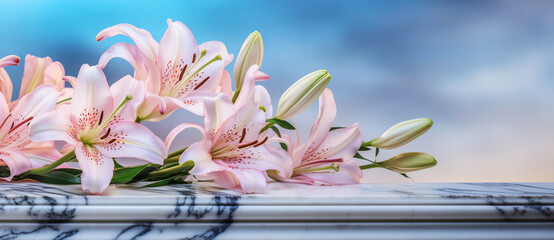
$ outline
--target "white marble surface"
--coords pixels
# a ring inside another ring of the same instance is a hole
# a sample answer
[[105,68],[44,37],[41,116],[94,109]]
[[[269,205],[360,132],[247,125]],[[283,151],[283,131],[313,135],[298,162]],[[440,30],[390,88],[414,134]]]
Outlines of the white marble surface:
[[0,239],[135,239],[554,239],[554,183],[463,183],[411,184],[364,184],[348,186],[314,186],[271,183],[266,193],[246,195],[231,191],[213,188],[208,183],[150,188],[140,188],[123,185],[111,186],[103,196],[83,195],[79,186],[59,186],[34,183],[0,183]]

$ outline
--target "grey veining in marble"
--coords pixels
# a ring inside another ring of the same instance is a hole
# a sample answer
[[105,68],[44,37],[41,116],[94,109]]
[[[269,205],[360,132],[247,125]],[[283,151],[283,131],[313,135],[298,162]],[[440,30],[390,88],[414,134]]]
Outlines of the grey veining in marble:
[[0,240],[9,239],[388,239],[554,239],[554,183],[458,183],[416,184],[365,184],[346,186],[314,186],[272,183],[264,194],[243,195],[237,192],[215,188],[208,183],[148,188],[124,185],[111,186],[102,196],[84,195],[78,186],[59,186],[36,183],[0,183]]

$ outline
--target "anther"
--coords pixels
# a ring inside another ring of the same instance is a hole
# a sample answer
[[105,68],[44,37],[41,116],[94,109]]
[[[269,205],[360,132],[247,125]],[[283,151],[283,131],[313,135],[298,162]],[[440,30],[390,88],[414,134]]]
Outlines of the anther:
[[253,146],[254,148],[259,146],[265,143],[268,139],[267,135],[262,141],[258,143]]
[[202,86],[210,77],[209,76],[207,77],[201,82],[196,86],[195,86],[193,90],[196,90]]
[[111,128],[108,128],[108,130],[106,132],[100,139],[106,139],[104,138],[108,137],[109,133],[110,135]]
[[183,77],[186,71],[188,65],[185,65],[180,74],[178,81],[182,80]]
[[241,148],[244,148],[255,144],[259,142],[256,140],[254,141],[249,143],[243,144],[238,146],[239,150]]
[[239,141],[239,143],[243,143],[242,142],[244,139],[246,134],[246,130],[247,129],[243,128],[242,133],[242,135]]
[[98,125],[101,125],[103,119],[103,115],[104,113],[102,110],[99,118]]
[[194,63],[196,59],[196,54],[195,53],[193,54],[192,63]]
[[115,138],[111,140],[107,143],[110,144],[116,141],[116,139]]
[[30,117],[26,119],[18,124],[14,127],[14,123],[12,123],[12,127],[10,128],[9,132],[11,132],[23,125],[27,123],[33,119],[33,117]]

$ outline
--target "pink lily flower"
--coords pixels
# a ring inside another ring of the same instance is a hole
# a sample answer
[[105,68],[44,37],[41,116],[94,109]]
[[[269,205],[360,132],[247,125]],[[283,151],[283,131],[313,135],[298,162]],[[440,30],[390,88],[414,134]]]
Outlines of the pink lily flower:
[[[58,100],[64,99],[72,95],[72,88],[64,88],[65,82],[64,80],[70,80],[74,79],[73,77],[65,76],[65,71],[62,64],[59,62],[55,62],[49,57],[42,58],[27,54],[25,58],[24,72],[23,74],[19,96],[18,100],[30,93],[36,88],[44,84],[52,84],[57,90],[62,92]],[[10,79],[6,72],[2,69],[0,72],[0,89],[6,99],[7,103],[11,101],[13,87]],[[0,70],[3,66],[10,65],[18,65],[20,58],[14,55],[10,55],[0,60]],[[16,104],[18,99],[10,104],[12,108]]]
[[224,72],[224,67],[231,62],[233,56],[228,54],[224,44],[217,41],[211,41],[198,45],[190,30],[181,22],[173,22],[168,18],[168,27],[159,44],[153,38],[146,30],[137,28],[129,24],[119,24],[105,29],[98,34],[96,39],[100,41],[112,36],[122,34],[132,39],[136,45],[125,43],[118,43],[114,45],[103,54],[99,60],[99,64],[103,69],[112,58],[119,57],[129,62],[135,70],[135,78],[146,82],[148,93],[144,102],[138,110],[140,120],[158,121],[163,119],[178,108],[183,108],[198,115],[203,115],[203,98],[215,96]]
[[195,128],[201,131],[203,135],[202,140],[189,146],[181,156],[179,162],[183,163],[188,160],[193,160],[196,166],[189,172],[200,178],[211,178],[221,186],[230,189],[239,189],[246,193],[255,193],[264,191],[268,179],[265,171],[272,170],[279,173],[282,177],[290,175],[292,169],[290,157],[283,149],[270,146],[266,143],[276,140],[259,131],[266,125],[266,115],[255,100],[255,92],[254,83],[255,79],[262,76],[257,70],[257,66],[253,67],[248,71],[243,88],[234,106],[229,96],[222,94],[204,100],[206,116],[204,122],[204,127],[191,123],[185,123],[180,125],[169,134],[165,144],[170,145],[177,134],[187,128]]
[[15,176],[34,168],[41,167],[50,163],[58,159],[61,155],[56,149],[51,141],[39,144],[31,142],[29,138],[29,124],[35,121],[35,119],[43,114],[54,110],[59,93],[52,85],[43,85],[21,98],[11,111],[4,97],[3,93],[0,94],[0,165],[7,166],[10,170],[10,176],[0,178],[9,181]]
[[20,61],[20,57],[14,55],[10,55],[0,59],[0,92],[3,95],[5,102],[10,103],[11,101],[13,86],[10,78],[6,71],[3,69],[5,66],[14,65],[18,65]]
[[19,96],[20,98],[25,95],[28,94],[32,91],[37,87],[44,84],[50,84],[54,85],[57,90],[62,92],[65,83],[63,79],[65,76],[65,71],[63,65],[59,62],[55,62],[49,57],[40,58],[29,54],[27,54],[25,58],[24,72],[23,74],[20,92]]
[[[59,107],[57,111],[45,114],[39,117],[31,125],[31,139],[38,142],[56,140],[65,141],[73,147],[79,166],[82,171],[81,180],[83,190],[92,193],[101,193],[109,184],[113,175],[114,164],[112,158],[127,157],[140,159],[161,165],[167,154],[167,150],[162,140],[155,136],[148,128],[133,121],[136,110],[132,108],[136,103],[132,102],[130,94],[136,94],[138,100],[142,100],[140,94],[141,88],[137,81],[129,77],[120,80],[118,85],[109,87],[104,74],[100,68],[96,66],[83,65],[76,80],[73,98],[70,104]],[[132,106],[130,110],[124,110],[128,106]]]
[[310,132],[309,138],[306,144],[301,145],[298,135],[296,141],[290,145],[290,151],[294,169],[290,179],[284,179],[279,176],[270,175],[275,179],[280,181],[313,184],[318,183],[334,185],[349,184],[355,184],[359,183],[362,177],[362,172],[357,163],[353,161],[353,156],[355,155],[362,143],[362,136],[358,129],[359,124],[357,123],[350,127],[330,131],[336,114],[336,107],[333,95],[330,89],[325,89],[319,99],[319,112],[317,120],[313,125]]

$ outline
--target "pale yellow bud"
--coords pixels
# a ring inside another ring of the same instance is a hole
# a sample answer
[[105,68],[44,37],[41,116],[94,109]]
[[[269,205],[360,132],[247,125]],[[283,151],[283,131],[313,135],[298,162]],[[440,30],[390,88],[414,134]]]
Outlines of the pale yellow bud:
[[411,152],[407,153],[400,154],[396,156],[385,161],[379,163],[380,166],[400,173],[404,173],[426,169],[435,166],[437,162],[434,157],[428,154],[419,152]]
[[410,142],[418,137],[427,131],[433,125],[433,121],[429,119],[425,118],[419,118],[402,122],[395,125],[390,128],[382,134],[382,135],[367,143],[363,146],[371,146],[383,149],[393,149],[404,145]]
[[263,41],[261,35],[258,31],[255,31],[249,35],[243,44],[238,55],[235,65],[234,70],[235,91],[239,92],[243,84],[246,73],[251,66],[256,65],[261,66],[263,58]]
[[279,100],[279,104],[275,118],[283,120],[293,117],[307,109],[312,104],[315,102],[326,88],[330,81],[331,75],[325,70],[319,70],[309,74],[300,79],[285,91]]

